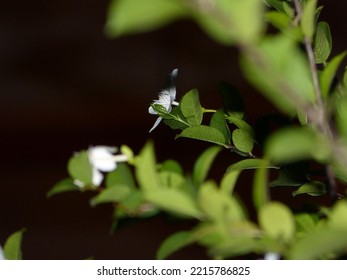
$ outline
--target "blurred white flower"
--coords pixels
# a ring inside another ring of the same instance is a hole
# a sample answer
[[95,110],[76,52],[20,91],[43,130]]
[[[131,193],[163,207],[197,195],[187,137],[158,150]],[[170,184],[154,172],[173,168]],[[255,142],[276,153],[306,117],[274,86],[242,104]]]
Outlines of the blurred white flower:
[[[176,96],[176,92],[175,81],[178,71],[178,69],[174,69],[170,75],[170,84],[168,88],[160,92],[158,100],[154,100],[152,105],[149,107],[148,112],[151,114],[158,115],[155,111],[152,106],[154,104],[158,104],[164,107],[167,111],[167,112],[171,112],[172,108],[172,104],[176,106],[180,104],[179,103],[175,101]],[[153,131],[159,124],[161,122],[162,118],[163,117],[158,117],[158,118],[149,132]]]
[[5,260],[5,258],[1,245],[0,248],[0,260]]
[[271,252],[269,252],[265,254],[264,259],[265,260],[280,260],[281,257],[279,253]]
[[[93,146],[88,149],[88,156],[92,169],[92,182],[94,186],[100,186],[104,177],[103,172],[110,172],[116,169],[118,162],[125,162],[128,160],[128,156],[122,154],[114,155],[119,149],[115,147],[105,146]],[[84,183],[77,180],[73,182],[79,187],[83,188],[85,185]]]

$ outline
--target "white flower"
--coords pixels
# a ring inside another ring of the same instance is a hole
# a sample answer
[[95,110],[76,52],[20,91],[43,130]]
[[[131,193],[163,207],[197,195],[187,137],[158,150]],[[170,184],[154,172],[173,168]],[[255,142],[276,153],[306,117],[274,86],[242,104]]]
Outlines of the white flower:
[[[153,104],[158,104],[163,106],[167,111],[167,112],[171,112],[172,108],[172,104],[176,106],[180,104],[179,103],[175,101],[176,96],[176,92],[175,81],[177,75],[178,69],[174,69],[170,75],[170,84],[169,88],[166,89],[161,91],[159,95],[159,99],[158,100],[154,100]],[[158,117],[158,118],[149,132],[153,131],[159,124],[161,122],[162,118],[163,117]],[[147,111],[151,114],[157,115],[157,114],[151,105]]]
[[6,260],[1,246],[0,247],[0,260]]
[[[101,172],[110,172],[116,169],[118,162],[125,162],[128,160],[128,156],[123,154],[117,155],[113,155],[119,150],[115,147],[105,146],[96,146],[88,148],[88,156],[92,169],[92,182],[94,186],[100,186],[104,176]],[[75,184],[79,187],[85,187],[84,183],[77,180],[75,180]]]
[[271,252],[267,252],[264,257],[264,260],[279,260],[281,257],[279,253]]

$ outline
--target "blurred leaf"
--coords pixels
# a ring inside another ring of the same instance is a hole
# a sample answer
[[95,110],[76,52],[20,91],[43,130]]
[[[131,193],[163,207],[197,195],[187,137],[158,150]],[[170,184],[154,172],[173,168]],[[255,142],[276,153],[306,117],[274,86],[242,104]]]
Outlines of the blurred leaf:
[[253,180],[253,192],[252,190],[253,202],[254,206],[258,209],[264,206],[269,200],[268,179],[268,171],[266,167],[266,166],[270,165],[268,161],[264,159],[258,169],[256,169]]
[[145,199],[149,202],[153,203],[156,206],[160,208],[175,214],[179,214],[190,217],[199,218],[201,217],[201,213],[197,206],[195,201],[184,191],[170,188],[162,188],[154,190],[156,189],[149,190],[145,192]]
[[294,236],[295,230],[295,225],[294,218],[291,212],[287,206],[278,202],[270,202],[260,208],[258,215],[260,225],[264,230],[268,236],[272,237],[278,240],[281,240],[287,242],[291,241]]
[[188,245],[192,242],[192,233],[188,231],[180,231],[171,235],[162,242],[156,254],[156,258],[157,260],[161,260],[165,259],[172,254],[184,247]]
[[345,94],[344,96],[338,99],[336,103],[336,120],[337,126],[339,133],[340,136],[344,138],[346,144],[347,142],[347,97]]
[[164,170],[165,171],[160,171],[159,175],[162,183],[162,187],[174,188],[178,188],[182,187],[184,182],[185,182],[185,178],[181,175],[177,173],[172,171],[168,171]]
[[272,162],[277,163],[287,163],[301,160],[314,158],[312,159],[322,160],[328,157],[329,152],[324,138],[319,134],[312,129],[308,127],[292,127],[290,128],[285,128],[273,134],[268,140],[265,147],[265,153]]
[[232,194],[236,184],[238,178],[240,173],[241,173],[241,170],[232,170],[225,174],[224,175],[221,180],[220,185],[220,187],[221,191],[228,195]]
[[338,229],[342,229],[346,231],[347,233],[347,204],[346,200],[339,200],[334,206],[328,218],[328,226],[334,228]]
[[187,121],[191,126],[197,126],[201,124],[203,116],[202,109],[199,99],[199,94],[197,90],[193,89],[184,95],[181,100],[179,106],[183,115]]
[[171,171],[181,175],[183,175],[183,170],[181,165],[175,160],[174,160],[168,159],[170,160],[166,160],[161,164],[160,169],[162,171]]
[[139,0],[112,0],[108,8],[108,12],[105,29],[108,36],[122,36],[124,35],[145,32],[160,28],[168,24],[173,21],[187,16],[188,11],[181,1],[163,0],[145,0],[147,1]]
[[292,21],[291,17],[282,12],[272,11],[265,13],[265,19],[278,29],[283,31],[289,27]]
[[292,18],[293,17],[295,13],[293,8],[290,5],[290,4],[285,1],[279,0],[265,0],[266,3],[277,10],[278,11],[282,13],[284,13],[288,15],[288,16]]
[[106,203],[108,203],[119,202],[123,200],[129,195],[131,191],[129,186],[127,185],[123,185],[120,184],[109,187],[101,191],[97,196],[93,197],[90,201],[90,205],[94,207],[99,204]]
[[250,153],[252,150],[254,145],[254,141],[252,135],[248,133],[248,131],[241,129],[235,129],[232,133],[232,139],[233,143],[238,150],[245,153]]
[[225,138],[222,132],[221,132],[217,129],[209,126],[201,125],[199,126],[189,127],[183,130],[180,134],[176,136],[176,139],[182,137],[195,139],[209,142],[223,146],[227,148],[229,147],[228,142]]
[[215,128],[219,130],[224,136],[226,140],[230,139],[231,138],[231,134],[229,129],[226,123],[224,116],[223,110],[219,110],[213,114],[210,122],[210,126]]
[[53,186],[47,194],[47,196],[48,198],[59,193],[65,192],[74,191],[80,190],[79,187],[74,184],[72,179],[71,178],[67,178],[63,180],[62,180]]
[[324,22],[319,22],[316,28],[316,32],[314,40],[314,50],[315,62],[317,63],[321,63],[325,64],[330,55],[332,48],[332,39],[329,26],[328,23]]
[[128,186],[129,189],[135,189],[136,185],[130,168],[127,164],[123,163],[119,163],[114,171],[108,173],[106,177],[106,188],[122,185]]
[[244,43],[251,43],[257,41],[262,33],[264,28],[263,15],[263,3],[259,0],[245,0],[241,1],[237,0],[218,0],[211,3],[210,7],[205,5],[200,5],[198,3],[195,9],[199,11],[194,14],[196,21],[205,32],[218,42],[225,44],[230,44],[236,41]]
[[302,194],[307,194],[313,196],[319,196],[323,195],[327,193],[327,189],[325,184],[321,182],[317,181],[311,181],[309,182],[308,182],[299,187],[299,189],[293,192],[292,195],[295,196]]
[[315,30],[315,19],[317,4],[317,0],[309,0],[306,5],[304,5],[302,14],[301,19],[301,25],[303,33],[311,40],[312,40]]
[[91,165],[89,161],[88,153],[85,151],[81,151],[83,152],[77,153],[71,157],[68,163],[68,171],[70,175],[72,178],[80,181],[87,185],[91,185],[92,183],[92,169]]
[[313,103],[315,99],[309,68],[306,58],[298,47],[295,41],[289,37],[284,35],[275,35],[277,36],[266,37],[256,49],[247,49],[242,59],[241,64],[245,77],[250,81],[274,104],[283,111],[289,114],[293,114],[300,110],[305,110],[309,104]]
[[269,163],[267,160],[263,159],[245,159],[231,165],[227,168],[226,173],[236,170],[256,169],[261,168],[271,168],[278,169],[279,167],[273,165],[269,165]]
[[193,172],[193,180],[196,186],[200,186],[206,178],[209,171],[214,160],[218,154],[221,150],[221,148],[217,146],[212,146],[207,149],[199,156],[194,165]]
[[160,188],[161,184],[159,176],[157,170],[156,161],[154,151],[154,147],[152,142],[147,142],[136,159],[136,177],[138,181],[141,188],[145,191],[152,191]]
[[23,229],[21,230],[16,232],[10,235],[5,242],[3,250],[5,259],[10,260],[20,260],[22,259],[22,255],[21,248],[23,234],[25,230]]
[[321,88],[323,97],[327,100],[333,80],[339,67],[341,64],[347,53],[346,51],[334,57],[325,68],[322,72],[320,79]]
[[236,89],[231,85],[225,82],[221,82],[219,86],[219,93],[221,93],[224,110],[227,114],[235,117],[239,119],[242,119],[244,115],[244,102],[242,97]]
[[304,212],[305,213],[302,213],[295,215],[295,219],[297,227],[297,231],[298,231],[302,230],[305,234],[309,234],[312,233],[316,226],[318,221],[317,215]]

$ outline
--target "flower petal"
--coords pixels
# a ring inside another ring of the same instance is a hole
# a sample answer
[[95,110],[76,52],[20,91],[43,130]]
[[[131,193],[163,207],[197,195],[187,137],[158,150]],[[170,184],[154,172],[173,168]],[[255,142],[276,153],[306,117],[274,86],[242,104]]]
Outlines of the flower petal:
[[149,133],[152,131],[158,126],[162,119],[162,117],[158,117],[156,121],[152,127],[149,131]]
[[100,186],[104,176],[103,175],[101,172],[94,168],[93,167],[92,174],[92,181],[94,186]]
[[113,157],[113,153],[117,151],[117,148],[113,147],[105,146],[95,146],[97,147],[93,147],[89,148],[88,153],[90,162],[93,167],[101,171],[107,172],[108,171],[113,171],[116,167],[116,163]]

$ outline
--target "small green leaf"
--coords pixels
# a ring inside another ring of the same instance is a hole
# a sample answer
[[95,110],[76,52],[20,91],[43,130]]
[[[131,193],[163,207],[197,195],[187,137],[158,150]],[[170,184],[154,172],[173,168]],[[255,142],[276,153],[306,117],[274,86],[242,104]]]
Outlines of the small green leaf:
[[295,223],[293,215],[287,206],[278,202],[270,202],[260,208],[259,213],[259,217],[258,217],[260,225],[264,230],[267,235],[273,238],[287,242],[291,241],[293,239],[295,231]]
[[301,18],[301,24],[302,30],[305,36],[306,36],[311,40],[312,40],[315,30],[315,19],[317,3],[317,0],[309,0],[305,6],[304,5],[303,10]]
[[153,143],[151,142],[147,142],[136,159],[135,166],[136,164],[136,170],[135,174],[141,188],[145,191],[155,190],[160,188],[161,184],[159,176],[157,172],[157,169]]
[[319,196],[323,195],[327,193],[326,185],[324,183],[317,181],[310,181],[312,182],[308,182],[299,187],[299,189],[293,192],[292,195],[295,196],[302,194],[307,194],[313,196]]
[[120,36],[128,34],[132,34],[149,31],[162,27],[177,19],[185,17],[188,11],[184,5],[180,1],[162,0],[145,0],[147,1],[139,0],[113,0],[110,4],[108,10],[107,20],[105,28],[106,33],[110,36]]
[[214,160],[218,154],[221,150],[221,148],[217,146],[212,146],[205,150],[199,157],[196,161],[194,165],[193,172],[193,179],[194,183],[198,186],[200,186],[206,178],[209,171]]
[[88,154],[86,151],[81,151],[83,152],[77,153],[71,158],[70,159],[68,163],[68,171],[70,175],[73,179],[78,180],[82,182],[87,185],[91,185],[92,183],[92,169],[91,165],[89,161]]
[[183,175],[183,171],[182,167],[176,160],[168,159],[169,160],[165,160],[162,164],[161,162],[160,169],[162,171],[170,171],[176,173],[180,175]]
[[199,99],[199,95],[198,90],[194,89],[184,95],[181,100],[179,106],[181,110],[182,114],[190,125],[193,126],[197,126],[201,124],[203,116],[202,109]]
[[166,119],[164,118],[163,122],[171,128],[174,129],[184,130],[186,128],[190,126],[180,110],[179,107],[173,107],[169,115],[169,118]]
[[319,22],[316,28],[316,32],[314,40],[314,50],[315,62],[317,63],[321,63],[325,64],[330,55],[332,48],[332,39],[329,26],[328,23],[324,22]]
[[285,128],[273,134],[268,140],[265,146],[265,153],[272,162],[277,163],[286,163],[308,159],[313,158],[317,160],[323,160],[328,157],[329,152],[328,147],[323,136],[314,131],[314,130],[307,127],[293,127],[289,128]]
[[127,164],[123,163],[119,163],[114,171],[108,173],[105,182],[106,188],[112,187],[120,185],[125,185],[129,187],[131,189],[135,189],[136,185],[130,168]]
[[233,124],[239,128],[244,130],[248,132],[249,134],[253,136],[254,134],[253,128],[246,122],[245,121],[241,119],[236,116],[237,117],[230,115],[226,117],[226,119],[228,122]]
[[237,180],[241,172],[241,170],[234,170],[224,174],[224,175],[221,180],[220,184],[220,188],[222,192],[229,195],[233,193]]
[[338,69],[341,64],[347,53],[346,51],[338,55],[333,58],[325,68],[322,73],[320,77],[320,81],[322,93],[323,97],[327,100],[328,94],[329,94],[332,83]]
[[170,212],[176,214],[178,214],[190,217],[199,218],[201,217],[201,213],[196,204],[196,203],[185,191],[172,188],[162,188],[157,190],[151,189],[152,190],[147,190],[144,194],[147,201],[152,203],[156,206],[162,209]]
[[22,258],[21,246],[23,234],[25,230],[24,229],[19,231],[18,231],[10,235],[5,242],[3,250],[4,251],[4,255],[7,260],[21,260]]
[[123,200],[129,195],[131,191],[128,185],[120,185],[120,184],[115,186],[106,188],[96,196],[90,200],[90,205],[94,207],[99,204],[106,203],[108,203],[119,202]]
[[241,129],[235,129],[232,133],[232,139],[233,143],[238,150],[245,153],[250,153],[252,150],[254,145],[254,141],[252,135],[248,133],[248,131]]
[[209,126],[201,125],[199,126],[189,127],[184,130],[178,135],[177,134],[176,139],[182,137],[195,139],[209,142],[217,144],[225,147],[228,148],[228,142],[225,138],[222,132],[221,132],[217,129]]
[[223,110],[219,110],[213,114],[210,122],[210,126],[215,128],[219,130],[224,135],[225,139],[229,139],[231,138],[231,134],[229,128],[226,123],[224,116]]
[[236,89],[231,85],[225,82],[221,82],[219,86],[219,92],[222,98],[222,102],[223,104],[224,110],[227,114],[235,117],[239,119],[242,119],[244,115],[244,102],[242,97]]
[[229,166],[226,171],[227,173],[236,170],[256,169],[261,168],[268,168],[279,169],[279,167],[272,165],[269,164],[267,160],[263,159],[245,159]]
[[162,242],[156,254],[156,258],[157,260],[161,260],[165,259],[172,254],[179,250],[188,245],[192,242],[192,233],[188,231],[180,231],[171,235]]
[[47,193],[47,196],[48,198],[59,193],[65,192],[74,191],[80,190],[79,187],[74,184],[72,179],[71,178],[67,178],[63,180],[54,185],[51,190]]

